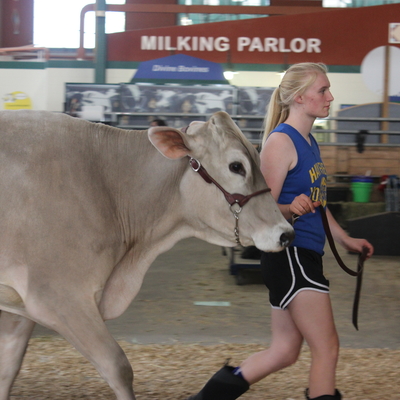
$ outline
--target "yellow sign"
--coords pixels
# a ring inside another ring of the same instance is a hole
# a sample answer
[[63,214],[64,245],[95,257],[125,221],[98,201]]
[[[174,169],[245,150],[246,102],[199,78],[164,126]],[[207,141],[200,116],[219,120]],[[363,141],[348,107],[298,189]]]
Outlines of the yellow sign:
[[9,93],[5,95],[3,99],[4,101],[4,109],[8,110],[27,109],[32,109],[32,104],[31,100],[29,96],[23,92],[18,91],[14,91],[16,92]]

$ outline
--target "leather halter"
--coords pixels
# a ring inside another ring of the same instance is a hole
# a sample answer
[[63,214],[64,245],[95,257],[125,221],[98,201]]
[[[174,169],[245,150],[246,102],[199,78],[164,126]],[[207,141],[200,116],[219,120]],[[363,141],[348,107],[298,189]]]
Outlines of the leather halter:
[[243,206],[252,198],[261,194],[266,193],[271,191],[271,189],[267,188],[254,192],[249,195],[244,195],[236,193],[232,194],[228,192],[212,178],[198,160],[189,156],[189,163],[193,171],[198,173],[208,184],[213,184],[224,194],[225,198],[230,205],[230,209],[233,214],[235,218],[236,223],[234,231],[236,243],[241,245],[239,234],[238,222],[239,216]]
[[361,291],[363,271],[364,267],[364,263],[367,257],[368,248],[364,247],[358,258],[357,271],[352,270],[346,266],[340,257],[335,246],[333,238],[330,229],[325,210],[321,205],[319,206],[325,232],[331,249],[339,265],[344,271],[350,275],[357,277],[357,281],[353,305],[352,320],[354,326],[358,331],[358,309]]
[[241,194],[236,193],[232,194],[228,192],[221,186],[210,176],[206,170],[200,163],[197,159],[190,158],[189,162],[194,172],[198,172],[207,183],[212,183],[220,189],[224,195],[226,199],[230,205],[237,204],[242,208],[251,198],[264,193],[271,191],[270,188],[263,189],[246,196]]

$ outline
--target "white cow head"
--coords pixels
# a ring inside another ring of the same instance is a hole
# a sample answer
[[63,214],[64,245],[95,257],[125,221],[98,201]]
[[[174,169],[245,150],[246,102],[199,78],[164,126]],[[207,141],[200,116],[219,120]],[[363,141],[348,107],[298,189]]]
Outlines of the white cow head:
[[208,122],[192,122],[187,129],[178,130],[167,127],[154,127],[149,129],[149,138],[153,145],[166,157],[170,159],[187,158],[188,162],[190,157],[198,160],[218,185],[207,182],[189,166],[183,177],[180,190],[185,199],[183,203],[188,221],[193,226],[196,236],[209,242],[225,246],[234,246],[237,242],[235,235],[236,220],[238,220],[239,239],[244,246],[254,244],[260,249],[266,251],[281,251],[294,237],[293,229],[283,217],[275,201],[268,191],[251,198],[243,207],[230,206],[219,185],[227,192],[248,195],[268,188],[259,168],[259,156],[256,150],[246,138],[227,113],[219,112],[212,115]]

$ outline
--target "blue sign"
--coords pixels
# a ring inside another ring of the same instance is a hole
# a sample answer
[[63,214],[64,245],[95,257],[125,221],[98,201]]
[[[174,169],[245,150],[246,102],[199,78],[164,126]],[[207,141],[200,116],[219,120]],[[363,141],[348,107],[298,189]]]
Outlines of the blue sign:
[[178,54],[148,61],[141,62],[132,80],[132,82],[140,80],[141,81],[183,81],[181,80],[192,81],[222,83],[228,83],[224,77],[222,66],[217,63],[182,54]]

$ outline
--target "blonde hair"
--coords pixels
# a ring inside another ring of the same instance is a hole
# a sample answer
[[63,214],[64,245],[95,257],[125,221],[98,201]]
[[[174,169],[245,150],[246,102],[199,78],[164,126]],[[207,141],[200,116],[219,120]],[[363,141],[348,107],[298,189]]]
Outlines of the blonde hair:
[[313,84],[320,73],[326,74],[328,71],[326,65],[322,63],[300,63],[292,65],[286,72],[282,79],[281,83],[278,88],[276,88],[272,94],[265,119],[265,128],[262,141],[263,145],[268,136],[277,126],[288,118],[291,104],[293,103],[295,97],[302,94]]

